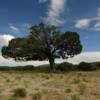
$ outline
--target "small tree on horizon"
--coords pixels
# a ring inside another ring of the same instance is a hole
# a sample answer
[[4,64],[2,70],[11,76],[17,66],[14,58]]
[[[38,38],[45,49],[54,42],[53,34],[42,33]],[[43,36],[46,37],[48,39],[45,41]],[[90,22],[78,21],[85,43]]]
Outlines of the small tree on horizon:
[[28,36],[23,38],[15,38],[10,41],[8,46],[4,46],[2,49],[2,53],[3,57],[8,58],[14,58],[14,60],[19,61],[23,61],[38,60],[42,61],[44,60],[48,60],[50,64],[50,69],[53,71],[55,71],[55,59],[58,58],[67,59],[81,53],[82,49],[81,40],[80,42],[80,37],[77,32],[60,32],[57,27],[56,27],[52,25],[46,25],[42,23],[38,24],[40,25],[35,25],[30,28],[30,32]]

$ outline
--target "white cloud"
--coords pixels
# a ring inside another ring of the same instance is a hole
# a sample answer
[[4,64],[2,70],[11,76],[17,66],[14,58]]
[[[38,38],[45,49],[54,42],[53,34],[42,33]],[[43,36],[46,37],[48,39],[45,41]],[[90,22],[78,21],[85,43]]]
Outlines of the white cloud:
[[[80,29],[84,29],[88,28],[96,31],[100,31],[100,8],[98,8],[97,11],[97,16],[96,17],[86,18],[80,19],[76,21],[75,26],[75,27]],[[92,23],[92,25],[90,24]],[[90,26],[91,25],[91,28]]]
[[94,30],[99,31],[100,31],[100,22],[97,22],[94,26]]
[[86,62],[99,62],[100,60],[100,52],[84,52],[74,57],[67,60],[69,62],[74,63],[72,64],[77,64],[83,61]]
[[51,0],[51,2],[47,15],[47,19],[46,19],[49,24],[50,22],[50,24],[58,26],[58,25],[62,24],[62,21],[59,19],[60,15],[64,10],[65,2],[67,0],[58,0],[60,1],[56,0]]
[[9,28],[14,32],[19,32],[19,28],[17,28],[17,27],[13,25],[9,25]]
[[[67,61],[71,63],[76,64],[80,63],[82,61],[89,62],[93,62],[100,61],[100,52],[84,52],[72,58],[65,60],[60,59],[56,59],[56,63],[60,63],[64,61]],[[0,55],[0,66],[18,66],[31,65],[35,65],[36,66],[44,64],[48,64],[48,61],[40,61],[42,62],[38,61],[34,61],[22,62],[16,62],[12,59],[6,59],[1,56],[1,52]],[[13,39],[15,37],[11,35],[5,35],[7,34],[3,35],[0,35],[0,49],[3,47],[1,46],[8,45],[9,40]]]
[[0,51],[2,47],[2,46],[7,45],[8,45],[9,40],[13,39],[14,37],[14,36],[7,34],[3,34],[5,35],[0,35]]
[[[47,0],[51,2],[48,3],[50,3],[48,7],[47,16],[42,18],[45,22],[51,25],[59,26],[63,24],[63,21],[60,17],[60,16],[63,12],[66,4],[67,2],[67,0]],[[44,2],[48,1],[46,0],[40,0],[38,1]]]
[[3,58],[0,54],[0,66],[12,66],[10,67],[16,66],[20,66],[31,65],[40,66],[38,65],[48,64],[48,62],[46,61],[40,61],[42,62],[38,61],[33,61],[21,62],[17,62],[12,59],[7,59]]
[[91,20],[89,19],[79,19],[81,20],[77,20],[75,26],[76,28],[85,29],[83,28],[88,28],[90,24]]

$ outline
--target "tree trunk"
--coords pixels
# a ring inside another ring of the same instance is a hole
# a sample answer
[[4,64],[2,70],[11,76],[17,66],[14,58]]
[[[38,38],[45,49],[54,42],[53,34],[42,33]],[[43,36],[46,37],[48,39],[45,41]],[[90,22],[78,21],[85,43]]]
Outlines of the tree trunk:
[[49,58],[50,67],[50,71],[53,72],[57,71],[56,70],[55,67],[55,63],[54,58]]

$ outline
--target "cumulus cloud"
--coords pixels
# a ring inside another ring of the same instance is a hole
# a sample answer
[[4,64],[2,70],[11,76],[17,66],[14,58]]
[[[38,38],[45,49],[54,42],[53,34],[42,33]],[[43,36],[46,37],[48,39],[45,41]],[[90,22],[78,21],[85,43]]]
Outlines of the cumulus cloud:
[[9,28],[14,32],[19,32],[19,28],[18,28],[15,26],[11,24],[10,26],[9,24]]
[[76,28],[85,29],[83,28],[88,28],[90,24],[91,20],[89,19],[79,19],[81,20],[77,20],[75,26]]
[[[52,25],[59,26],[63,24],[63,21],[60,17],[60,16],[63,12],[65,7],[65,5],[67,2],[67,0],[47,0],[50,1],[49,4],[47,12],[47,16],[42,18],[45,22],[51,24]],[[46,0],[39,0],[39,2],[43,2],[41,3],[48,1]]]
[[17,62],[12,59],[6,59],[1,56],[1,53],[0,55],[0,66],[9,66],[13,67],[14,66],[22,66],[29,65],[40,66],[38,65],[48,64],[48,62],[46,61],[40,61],[42,62],[38,61],[33,61],[21,62]]
[[[100,52],[84,52],[78,55],[73,58],[72,58],[65,60],[60,59],[56,59],[56,63],[59,63],[67,61],[68,62],[75,64],[77,64],[83,61],[88,62],[95,62],[100,61]],[[21,62],[16,62],[12,59],[6,59],[1,56],[1,52],[0,54],[0,66],[19,66],[32,65],[36,66],[45,64],[49,64],[49,62],[47,61],[35,61]],[[0,35],[0,49],[3,47],[1,46],[8,45],[9,40],[13,39],[15,37],[11,35],[5,35],[7,34],[3,35]]]
[[7,34],[3,34],[5,35],[0,35],[0,51],[3,45],[4,47],[4,45],[7,46],[9,41],[10,40],[14,38],[14,36]]
[[100,60],[100,52],[84,52],[74,57],[67,60],[67,61],[72,63],[75,64],[79,64],[79,63],[84,61],[85,62],[99,62]]
[[[80,19],[75,22],[75,28],[84,29],[88,28],[93,30],[98,31],[100,31],[100,8],[98,8],[97,11],[97,16],[96,17],[86,18]],[[90,26],[92,22],[93,24],[91,27],[91,29]]]

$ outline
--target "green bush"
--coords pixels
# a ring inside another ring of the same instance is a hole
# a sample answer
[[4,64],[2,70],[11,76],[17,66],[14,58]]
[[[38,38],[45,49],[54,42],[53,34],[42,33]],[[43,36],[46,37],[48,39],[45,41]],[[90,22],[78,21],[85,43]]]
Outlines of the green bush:
[[16,88],[18,89],[14,89],[14,93],[13,96],[20,97],[25,97],[27,93],[25,89],[26,88]]
[[82,62],[78,65],[78,69],[83,71],[87,71],[96,70],[96,66],[92,65],[91,63]]
[[76,68],[76,66],[70,63],[65,62],[60,64],[56,67],[56,70],[63,71],[69,71],[77,69]]
[[34,66],[32,65],[27,65],[21,68],[24,70],[34,70]]
[[65,91],[67,93],[71,93],[73,91],[69,88],[66,88]]

